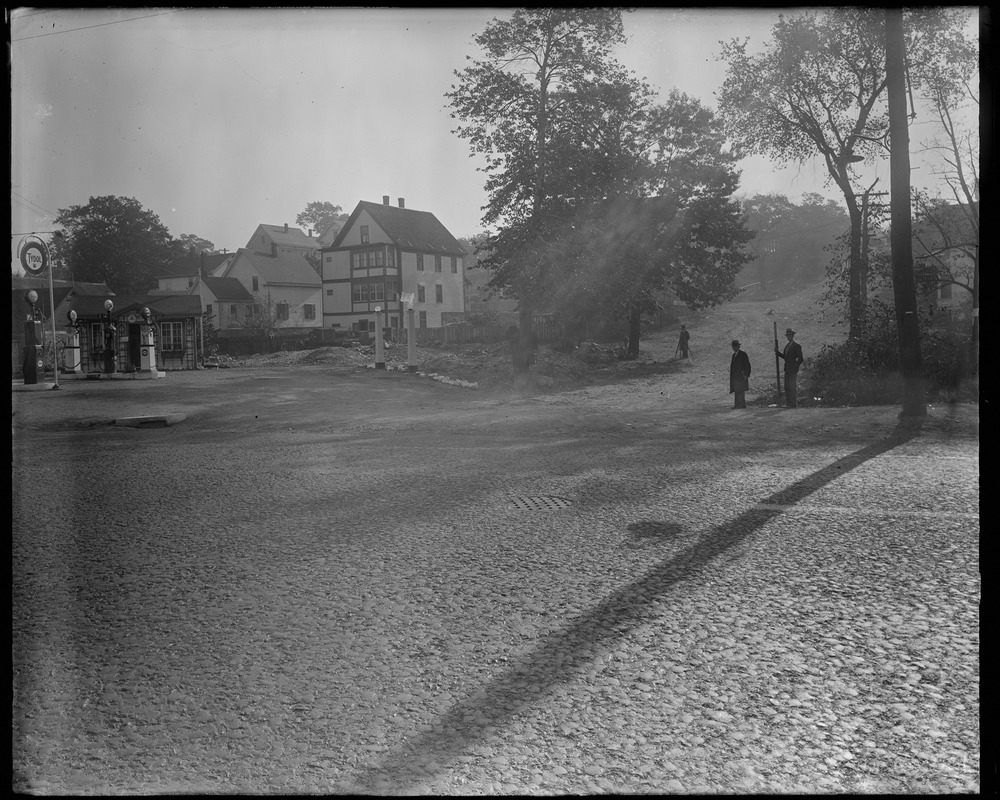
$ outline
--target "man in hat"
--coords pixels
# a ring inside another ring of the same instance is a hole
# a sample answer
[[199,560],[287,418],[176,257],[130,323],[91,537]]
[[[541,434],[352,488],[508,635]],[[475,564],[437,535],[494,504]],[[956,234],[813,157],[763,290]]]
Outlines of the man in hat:
[[801,346],[794,341],[795,331],[788,327],[785,333],[787,341],[783,352],[775,348],[775,353],[784,360],[785,389],[786,407],[793,408],[797,406],[797,375],[799,368],[803,361],[803,352]]
[[681,327],[679,341],[675,353],[675,359],[679,352],[681,359],[689,359],[689,347],[690,333],[686,330],[686,326],[682,324]]
[[730,370],[730,393],[735,395],[734,408],[746,408],[745,394],[749,387],[748,380],[751,373],[751,366],[747,354],[740,349],[742,345],[735,338],[732,342],[733,353]]

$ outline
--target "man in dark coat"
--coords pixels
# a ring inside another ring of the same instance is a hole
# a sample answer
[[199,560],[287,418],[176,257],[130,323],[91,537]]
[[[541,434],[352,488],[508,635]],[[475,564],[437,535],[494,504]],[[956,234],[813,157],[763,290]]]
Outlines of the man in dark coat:
[[784,360],[785,391],[786,407],[793,408],[797,406],[797,375],[799,368],[803,361],[803,352],[801,346],[794,341],[795,331],[788,327],[785,333],[787,341],[783,352],[775,348],[776,354]]
[[749,387],[748,380],[751,373],[751,366],[747,354],[740,349],[741,345],[739,341],[734,339],[732,343],[733,353],[730,370],[730,393],[735,395],[734,408],[746,408],[745,394]]
[[681,325],[680,335],[678,345],[675,351],[675,358],[679,351],[681,359],[689,359],[689,346],[690,334],[686,329],[685,325]]

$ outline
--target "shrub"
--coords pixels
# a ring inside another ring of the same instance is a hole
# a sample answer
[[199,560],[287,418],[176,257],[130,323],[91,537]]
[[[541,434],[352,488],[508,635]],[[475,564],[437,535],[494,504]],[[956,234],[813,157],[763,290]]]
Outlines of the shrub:
[[[898,360],[898,338],[893,308],[875,300],[868,310],[862,337],[836,345],[825,346],[809,366],[807,390],[811,396],[820,398],[823,405],[866,405],[895,404],[900,402],[901,388]],[[942,322],[939,314],[937,319],[921,318],[921,350],[926,394],[929,401],[940,399],[973,401],[978,398],[978,382],[975,366],[969,358],[968,336],[969,326],[966,320],[959,318]]]

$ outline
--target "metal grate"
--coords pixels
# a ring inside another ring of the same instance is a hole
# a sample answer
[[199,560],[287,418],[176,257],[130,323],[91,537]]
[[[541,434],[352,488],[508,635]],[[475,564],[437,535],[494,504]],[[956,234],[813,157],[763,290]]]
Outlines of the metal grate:
[[529,496],[515,498],[513,502],[516,508],[524,510],[552,510],[565,508],[571,505],[571,501],[566,498],[558,496]]

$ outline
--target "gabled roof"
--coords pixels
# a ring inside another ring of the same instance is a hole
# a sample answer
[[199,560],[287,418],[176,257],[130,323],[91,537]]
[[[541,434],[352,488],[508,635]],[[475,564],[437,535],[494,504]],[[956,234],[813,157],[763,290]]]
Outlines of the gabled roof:
[[317,239],[306,234],[300,228],[281,225],[260,224],[248,241],[246,248],[253,248],[259,231],[263,230],[267,233],[271,240],[281,246],[288,246],[309,249],[315,249],[318,245]]
[[279,252],[273,256],[241,248],[228,269],[227,273],[231,271],[240,257],[247,259],[267,285],[299,285],[320,288],[323,282],[314,268],[307,262],[302,254],[297,252]]
[[346,225],[346,220],[340,219],[333,219],[324,229],[317,238],[317,242],[318,246],[328,246],[334,241],[337,235]]
[[233,253],[189,253],[175,260],[162,271],[153,277],[157,279],[163,278],[196,276],[200,275],[202,266],[204,267],[206,274],[211,272],[221,264],[232,257]]
[[432,213],[367,201],[360,201],[330,247],[330,249],[340,247],[344,238],[362,212],[367,212],[393,243],[400,247],[430,253],[465,257],[465,251],[456,239]]
[[254,302],[254,298],[237,278],[204,277],[203,282],[219,302],[237,302],[250,303]]

